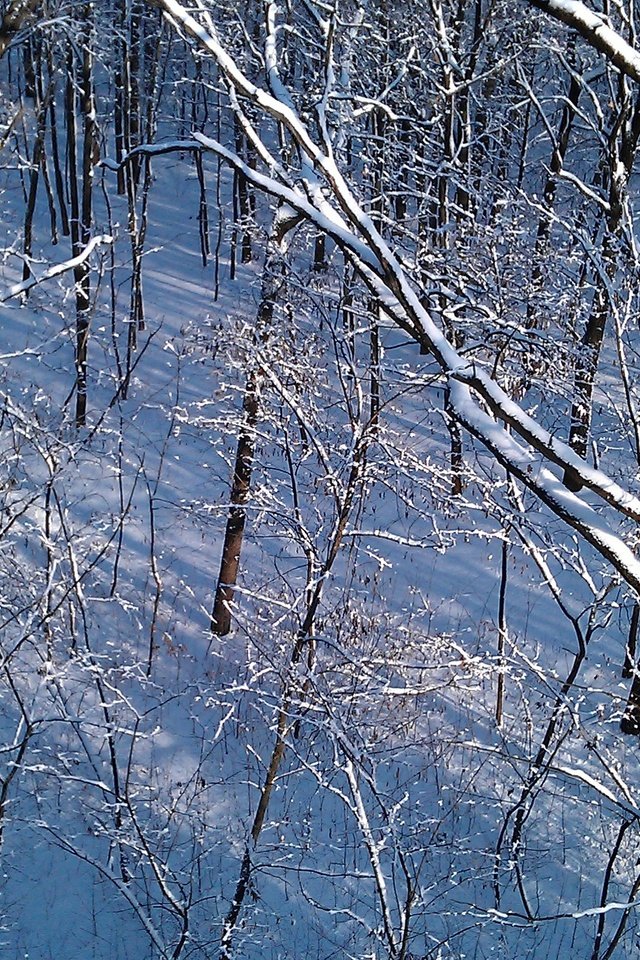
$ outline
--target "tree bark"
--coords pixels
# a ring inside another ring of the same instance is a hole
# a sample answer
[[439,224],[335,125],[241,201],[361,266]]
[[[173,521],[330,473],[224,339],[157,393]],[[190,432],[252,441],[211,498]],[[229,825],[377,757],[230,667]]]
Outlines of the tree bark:
[[[240,558],[245,531],[255,452],[255,430],[259,419],[262,376],[258,363],[248,372],[243,401],[243,420],[237,443],[230,497],[231,504],[226,525],[219,571],[211,619],[211,629],[214,634],[221,636],[228,634],[231,628],[232,604],[239,574]],[[274,308],[281,285],[281,259],[285,246],[286,237],[297,223],[299,218],[280,219],[276,213],[263,270],[260,300],[254,337],[256,343],[262,342],[272,324]]]

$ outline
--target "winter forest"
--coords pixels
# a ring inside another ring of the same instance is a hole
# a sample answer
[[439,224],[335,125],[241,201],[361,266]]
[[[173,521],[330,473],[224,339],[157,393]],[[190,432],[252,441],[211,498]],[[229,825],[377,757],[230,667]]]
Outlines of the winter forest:
[[640,262],[640,9],[630,0],[0,0],[0,956],[12,960],[624,960],[640,949]]

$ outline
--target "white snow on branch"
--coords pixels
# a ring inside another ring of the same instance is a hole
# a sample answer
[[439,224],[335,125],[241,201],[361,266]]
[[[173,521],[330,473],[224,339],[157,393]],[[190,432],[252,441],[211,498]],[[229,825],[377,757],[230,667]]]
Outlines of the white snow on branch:
[[100,235],[91,239],[84,249],[75,257],[51,267],[38,277],[32,276],[10,287],[4,294],[0,295],[0,303],[3,303],[29,290],[39,284],[75,268],[83,263],[91,254],[96,247],[103,244],[112,244],[113,238],[108,235]]
[[640,81],[640,53],[617,33],[609,24],[603,15],[591,9],[580,0],[528,0],[532,5],[570,26],[578,32],[585,41],[602,53],[621,71],[636,81]]
[[[431,314],[395,254],[351,191],[331,154],[318,145],[287,95],[286,103],[252,83],[226,51],[214,33],[210,33],[190,15],[178,0],[155,0],[169,18],[214,57],[228,84],[288,130],[300,152],[299,182],[283,183],[274,169],[265,174],[251,168],[233,152],[202,134],[195,134],[197,141],[229,162],[255,186],[297,210],[351,254],[364,279],[390,317],[432,355],[451,383],[451,399],[454,416],[508,469],[616,568],[630,586],[640,595],[640,563],[618,532],[582,498],[568,491],[547,464],[571,470],[587,488],[615,510],[618,520],[624,515],[640,522],[640,500],[599,470],[588,467],[568,445],[557,440],[506,394],[484,369],[467,361],[454,347]],[[604,21],[581,4],[562,0],[544,0],[544,8],[573,17],[572,24],[585,34],[605,37],[608,52],[638,60],[637,73],[640,78],[640,58],[611,31],[603,33]]]

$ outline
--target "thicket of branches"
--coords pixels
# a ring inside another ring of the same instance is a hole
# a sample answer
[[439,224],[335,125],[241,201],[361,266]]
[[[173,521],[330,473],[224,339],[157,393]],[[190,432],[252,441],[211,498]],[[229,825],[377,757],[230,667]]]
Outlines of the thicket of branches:
[[8,957],[124,958],[343,957],[401,960],[492,955],[626,957],[637,951],[640,682],[637,666],[640,564],[636,558],[640,452],[636,153],[640,134],[638,19],[633,2],[595,8],[554,0],[508,5],[500,0],[181,2],[174,0],[0,1],[0,187],[4,230],[0,367],[0,850],[5,911],[0,941]]

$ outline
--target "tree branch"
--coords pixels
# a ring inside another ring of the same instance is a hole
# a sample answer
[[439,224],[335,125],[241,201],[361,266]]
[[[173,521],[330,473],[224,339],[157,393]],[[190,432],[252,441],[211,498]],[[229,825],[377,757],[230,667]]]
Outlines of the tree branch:
[[75,257],[54,266],[45,271],[40,277],[31,276],[27,279],[10,287],[4,294],[0,295],[0,303],[4,303],[37,285],[56,276],[73,269],[83,263],[90,255],[96,247],[102,244],[109,244],[113,242],[113,237],[106,235],[100,235],[91,239],[84,249]]
[[580,0],[527,0],[530,4],[574,29],[587,43],[602,54],[623,73],[640,83],[640,53],[620,36],[609,24],[604,16],[590,9]]

